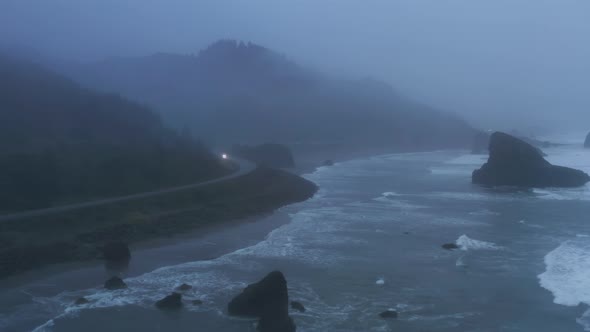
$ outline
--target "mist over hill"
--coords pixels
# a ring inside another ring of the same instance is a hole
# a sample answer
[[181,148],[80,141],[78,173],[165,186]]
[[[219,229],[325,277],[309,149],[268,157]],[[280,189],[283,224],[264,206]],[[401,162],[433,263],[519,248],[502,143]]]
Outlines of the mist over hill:
[[164,126],[159,116],[143,106],[127,100],[117,95],[97,93],[81,87],[72,81],[38,65],[6,55],[0,55],[0,181],[4,187],[0,195],[0,211],[11,211],[24,209],[48,207],[56,204],[121,194],[134,193],[169,185],[181,184],[227,173],[218,160],[204,147],[186,134],[182,135]]
[[205,140],[216,143],[233,143],[237,142],[336,143],[360,146],[375,146],[408,149],[424,149],[469,147],[475,131],[464,121],[450,113],[444,112],[408,99],[397,93],[388,84],[372,79],[343,79],[332,77],[299,65],[285,56],[258,45],[222,39],[195,55],[159,54],[144,57],[110,58],[99,62],[80,64],[62,63],[56,67],[75,80],[102,91],[119,93],[152,106],[175,126],[190,128]]

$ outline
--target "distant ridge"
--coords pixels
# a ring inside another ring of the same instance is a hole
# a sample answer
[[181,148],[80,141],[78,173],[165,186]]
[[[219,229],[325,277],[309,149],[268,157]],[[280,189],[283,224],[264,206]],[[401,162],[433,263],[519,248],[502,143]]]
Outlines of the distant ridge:
[[130,58],[113,58],[89,64],[62,66],[58,69],[78,81],[104,91],[115,92],[150,105],[160,112],[167,120],[176,125],[188,125],[206,139],[216,142],[235,143],[261,143],[265,142],[304,143],[331,142],[359,147],[373,147],[377,146],[415,150],[446,148],[469,148],[476,131],[464,121],[456,116],[413,101],[399,94],[386,83],[373,79],[341,80],[301,66],[285,56],[259,45],[231,40],[220,40],[195,55],[158,54],[150,56]]

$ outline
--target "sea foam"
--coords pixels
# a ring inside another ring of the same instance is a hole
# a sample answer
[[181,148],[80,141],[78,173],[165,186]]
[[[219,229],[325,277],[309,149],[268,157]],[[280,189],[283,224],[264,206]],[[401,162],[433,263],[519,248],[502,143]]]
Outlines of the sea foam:
[[466,235],[462,235],[456,240],[456,244],[460,247],[460,249],[465,251],[470,250],[496,250],[502,248],[493,243],[477,240],[470,238]]
[[[567,241],[545,256],[544,260],[547,270],[538,276],[542,287],[552,292],[556,304],[568,306],[576,306],[583,303],[590,305],[590,245],[586,239],[578,237],[574,240]],[[586,331],[590,331],[590,310],[587,310],[581,317],[577,319],[578,323],[583,326]]]
[[539,275],[540,282],[541,286],[552,292],[555,298],[554,302],[558,304],[569,306],[575,306],[581,303],[590,303],[590,245],[585,243],[585,239],[578,239],[565,242],[545,256],[546,271]]

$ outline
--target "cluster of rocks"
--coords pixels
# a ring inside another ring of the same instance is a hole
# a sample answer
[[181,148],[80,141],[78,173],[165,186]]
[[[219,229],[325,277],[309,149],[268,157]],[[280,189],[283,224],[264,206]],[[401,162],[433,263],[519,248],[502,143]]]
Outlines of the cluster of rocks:
[[[258,332],[296,332],[296,325],[289,313],[289,309],[302,313],[306,312],[306,307],[299,301],[289,301],[287,282],[282,272],[278,271],[273,271],[257,282],[249,285],[229,302],[227,309],[229,315],[238,317],[253,318],[258,320],[257,328]],[[155,302],[155,307],[161,310],[180,310],[183,306],[183,292],[190,291],[193,287],[187,284],[183,284],[175,288],[171,294]],[[128,287],[119,277],[114,277],[105,282],[105,288],[112,290],[122,289]],[[391,309],[381,312],[378,316],[383,319],[394,319],[398,317],[398,312]],[[89,303],[88,299],[82,297],[75,301],[74,305],[83,305]],[[191,300],[192,305],[202,305],[202,300]]]
[[[292,318],[289,314],[289,308],[300,313],[306,312],[306,307],[299,301],[289,301],[287,282],[282,272],[274,270],[258,282],[249,285],[239,294],[230,301],[227,307],[228,314],[233,316],[254,318],[258,319],[257,331],[262,332],[296,332],[296,326]],[[101,249],[107,267],[114,265],[128,264],[131,258],[131,254],[127,244],[120,242],[114,242],[104,245]],[[193,287],[189,284],[183,283],[175,288],[172,293],[155,302],[155,307],[161,310],[180,310],[183,306],[183,293],[190,291]],[[113,291],[128,288],[127,284],[118,276],[113,276],[104,283],[104,288]],[[394,310],[389,309],[380,313],[379,317],[386,319],[398,318],[398,313]],[[83,296],[74,301],[74,305],[84,305],[91,302]],[[196,306],[204,303],[200,300],[196,299],[189,302]]]

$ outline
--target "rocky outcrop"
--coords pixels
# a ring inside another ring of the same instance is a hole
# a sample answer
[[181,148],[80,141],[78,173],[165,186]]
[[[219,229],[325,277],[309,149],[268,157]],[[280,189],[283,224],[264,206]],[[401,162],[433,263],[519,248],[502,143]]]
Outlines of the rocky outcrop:
[[233,316],[250,317],[259,318],[258,331],[263,332],[289,332],[297,330],[295,325],[288,312],[289,306],[287,283],[283,274],[277,270],[269,274],[260,281],[256,283],[248,285],[245,289],[228,304],[228,313]]
[[291,308],[297,311],[302,312],[302,313],[306,311],[306,309],[302,303],[296,301],[292,301],[291,304]]
[[454,243],[447,243],[440,246],[444,249],[449,250],[453,250],[461,248],[456,244]]
[[585,148],[590,148],[590,132],[586,137],[584,145]]
[[160,300],[156,302],[155,306],[159,309],[164,310],[176,310],[181,308],[182,306],[182,295],[179,293],[171,293],[173,294],[167,296]]
[[390,309],[380,313],[379,316],[384,319],[394,319],[398,317],[398,315],[397,311]]
[[279,144],[274,144],[269,143],[255,146],[238,145],[234,145],[231,152],[235,155],[253,162],[259,165],[274,168],[291,168],[295,166],[295,162],[291,150],[286,146]]
[[106,261],[117,262],[125,262],[131,260],[131,254],[129,248],[127,244],[123,242],[111,242],[106,244],[102,247],[102,251],[103,257]]
[[115,290],[127,288],[127,286],[123,280],[120,278],[115,276],[105,282],[104,287],[105,288],[109,290]]
[[[471,154],[488,154],[490,140],[491,134],[488,132],[478,132],[475,136],[473,142]],[[513,136],[515,137],[535,147],[535,148],[541,155],[546,156],[546,154],[540,148],[548,148],[552,146],[551,142],[545,141],[541,141],[533,138],[522,136]]]
[[581,186],[590,181],[590,176],[582,171],[565,167],[552,165],[544,159],[538,149],[520,139],[501,132],[496,132],[490,137],[489,154],[489,160],[479,169],[474,171],[472,175],[472,183],[490,186],[548,187],[572,187]]
[[192,289],[192,286],[185,283],[175,288],[176,292],[177,291],[183,292],[188,291]]
[[84,297],[81,297],[77,299],[76,300],[74,303],[76,305],[81,305],[88,304],[90,301]]

